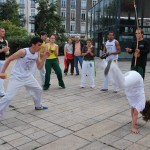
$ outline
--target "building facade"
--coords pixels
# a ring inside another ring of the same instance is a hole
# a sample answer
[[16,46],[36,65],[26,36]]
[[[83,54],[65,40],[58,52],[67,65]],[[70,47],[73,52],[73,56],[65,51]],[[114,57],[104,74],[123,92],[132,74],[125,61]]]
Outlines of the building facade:
[[97,55],[101,54],[100,53],[99,51],[102,50],[104,42],[107,40],[107,34],[110,30],[115,32],[115,36],[118,41],[120,42],[122,51],[121,56],[121,57],[126,58],[128,57],[126,53],[124,53],[126,47],[130,47],[132,43],[135,38],[135,31],[137,27],[137,21],[138,20],[139,27],[143,29],[144,31],[144,37],[149,39],[150,37],[150,15],[149,11],[150,1],[148,0],[136,0],[136,7],[138,19],[135,16],[135,9],[133,0],[102,0],[99,2],[93,7],[89,10],[88,15],[88,37],[93,38],[94,42],[95,45],[98,51],[97,50]]
[[[88,27],[88,23],[87,25],[88,19],[88,10],[93,6],[100,0],[49,0],[50,3],[55,2],[57,1],[58,5],[58,14],[64,18],[63,25],[66,31],[66,34],[70,35],[71,34],[78,34],[84,37],[87,35]],[[22,26],[24,26],[27,30],[30,33],[34,33],[35,29],[34,20],[35,22],[35,16],[37,13],[37,3],[35,3],[35,0],[16,0],[19,5],[19,13],[22,17],[21,20]],[[7,0],[0,0],[0,2],[4,2]]]
[[88,27],[88,23],[87,25],[88,19],[88,10],[98,2],[100,0],[59,0],[58,3],[58,13],[64,18],[63,25],[66,30],[66,33],[71,34],[69,35],[79,34],[84,37],[87,35]]

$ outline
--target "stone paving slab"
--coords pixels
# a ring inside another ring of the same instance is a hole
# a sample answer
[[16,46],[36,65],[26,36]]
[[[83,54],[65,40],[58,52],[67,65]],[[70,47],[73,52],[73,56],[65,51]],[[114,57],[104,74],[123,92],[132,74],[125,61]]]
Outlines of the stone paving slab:
[[[103,84],[103,70],[98,63],[99,59],[96,59],[96,67],[95,88],[91,89],[89,86],[89,75],[87,72],[86,88],[82,89],[79,87],[81,78],[81,75],[78,76],[72,75],[62,76],[66,85],[66,89],[62,89],[58,86],[58,82],[55,73],[52,73],[51,80],[51,88],[47,91],[43,91],[43,104],[48,106],[50,109],[43,111],[35,111],[32,99],[25,90],[25,88],[21,88],[19,93],[15,97],[6,111],[4,116],[0,122],[0,150],[36,150],[34,149],[43,150],[120,150],[124,149],[129,150],[150,150],[150,123],[145,123],[139,114],[138,127],[141,132],[137,135],[132,134],[130,130],[131,122],[130,107],[123,91],[121,90],[117,93],[113,93],[113,89],[111,83],[109,83],[109,88],[108,92],[104,92],[100,91]],[[150,62],[148,62],[145,80],[144,79],[145,87],[146,99],[150,99]],[[119,66],[125,74],[130,68],[130,61],[119,61]],[[60,57],[60,65],[63,70],[63,57]],[[36,78],[40,83],[39,75],[39,71],[37,71]],[[11,63],[7,72],[9,73],[13,65]],[[5,89],[7,86],[9,80],[5,80]]]

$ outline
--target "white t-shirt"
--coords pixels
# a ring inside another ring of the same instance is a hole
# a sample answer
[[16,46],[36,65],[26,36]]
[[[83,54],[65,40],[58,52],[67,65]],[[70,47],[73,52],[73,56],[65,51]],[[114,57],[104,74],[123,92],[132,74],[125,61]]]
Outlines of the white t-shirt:
[[72,54],[73,54],[73,45],[72,44],[68,44],[68,42],[65,46],[66,50],[67,53]]
[[[116,47],[116,43],[115,45],[116,41],[114,38],[114,40],[110,42],[109,40],[107,41],[105,45],[106,49],[106,51],[110,53],[115,52],[117,51]],[[107,61],[112,60],[118,60],[118,54],[115,55],[114,53],[113,55],[109,55],[106,59]]]
[[33,73],[33,68],[38,58],[38,52],[32,53],[30,52],[29,48],[24,48],[24,49],[26,53],[24,57],[18,59],[12,70],[11,75],[18,79],[20,79],[28,77],[33,74],[32,71]]
[[[137,72],[137,74],[139,79],[139,80],[132,85],[131,83],[130,86],[126,87],[125,88],[125,93],[129,103],[134,109],[135,107],[138,112],[144,111],[143,110],[145,107],[145,101],[146,103],[145,97],[144,86],[143,79]],[[132,71],[130,71],[129,74],[131,73],[132,75]],[[125,75],[125,79],[126,81],[126,77]],[[135,76],[134,76],[135,78],[137,77]],[[127,80],[126,82],[128,82]],[[131,80],[130,82],[132,82]],[[134,73],[135,75],[135,72]],[[140,79],[139,77],[140,76]],[[128,79],[129,81],[129,78]]]

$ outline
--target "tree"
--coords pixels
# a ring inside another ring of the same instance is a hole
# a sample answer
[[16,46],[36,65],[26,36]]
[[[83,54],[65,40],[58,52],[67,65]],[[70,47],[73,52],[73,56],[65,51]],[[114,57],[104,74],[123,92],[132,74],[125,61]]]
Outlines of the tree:
[[2,3],[0,3],[0,20],[8,20],[12,22],[14,24],[18,26],[20,26],[20,20],[19,11],[18,13],[19,6],[16,1],[17,0],[6,0],[6,2]]
[[6,32],[6,38],[9,37],[23,36],[27,36],[28,34],[26,30],[22,27],[19,27],[13,24],[11,24],[13,23],[8,20],[3,20],[5,21],[0,21],[0,26],[4,28],[5,28]]
[[47,32],[48,34],[53,33],[55,32],[61,34],[59,33],[64,33],[65,31],[63,27],[62,28],[62,24],[63,18],[55,12],[57,12],[57,4],[55,3],[49,3],[49,1],[47,0],[39,0],[38,3],[39,3],[39,7],[37,8],[38,12],[38,13],[35,18],[35,31],[38,33],[43,30]]

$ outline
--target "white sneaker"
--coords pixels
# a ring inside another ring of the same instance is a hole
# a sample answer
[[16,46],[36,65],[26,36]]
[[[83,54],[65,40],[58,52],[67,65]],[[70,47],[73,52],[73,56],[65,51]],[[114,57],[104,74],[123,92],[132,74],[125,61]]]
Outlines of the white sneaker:
[[85,88],[85,86],[81,85],[80,84],[80,88]]
[[92,85],[91,87],[90,85],[90,88],[94,88],[95,86],[96,85]]

